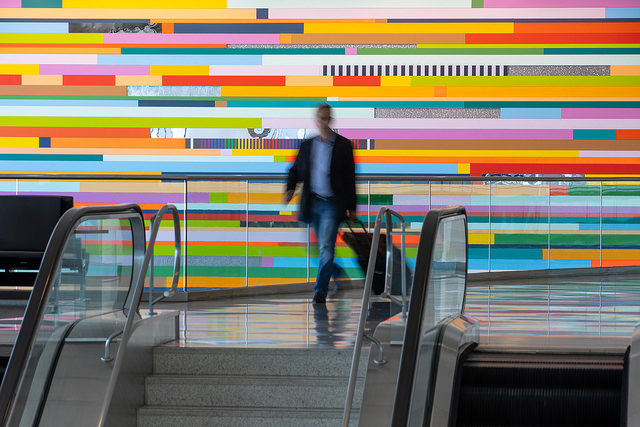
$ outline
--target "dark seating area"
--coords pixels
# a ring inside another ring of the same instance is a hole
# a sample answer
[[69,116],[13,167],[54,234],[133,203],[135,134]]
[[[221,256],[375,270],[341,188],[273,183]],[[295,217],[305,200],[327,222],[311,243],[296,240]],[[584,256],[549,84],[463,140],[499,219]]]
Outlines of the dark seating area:
[[73,197],[67,196],[37,195],[8,195],[0,197],[0,286],[9,286],[13,287],[32,286],[34,282],[50,237],[60,217],[69,209],[73,207]]

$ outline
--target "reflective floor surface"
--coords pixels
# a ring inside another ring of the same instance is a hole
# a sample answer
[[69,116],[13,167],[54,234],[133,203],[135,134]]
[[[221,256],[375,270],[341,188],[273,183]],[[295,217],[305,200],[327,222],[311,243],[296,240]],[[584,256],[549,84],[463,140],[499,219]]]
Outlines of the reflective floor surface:
[[[481,332],[481,346],[508,349],[530,349],[543,348],[596,350],[618,350],[627,346],[634,327],[640,320],[640,276],[612,277],[570,278],[521,282],[472,283],[467,289],[466,313],[479,321]],[[158,309],[181,309],[181,324],[180,341],[173,345],[190,346],[287,347],[349,347],[353,345],[360,313],[361,289],[344,290],[324,306],[311,303],[311,288],[308,293],[269,296],[232,298],[184,303],[159,303]],[[0,344],[12,344],[19,329],[21,318],[17,313],[19,308],[0,305]]]

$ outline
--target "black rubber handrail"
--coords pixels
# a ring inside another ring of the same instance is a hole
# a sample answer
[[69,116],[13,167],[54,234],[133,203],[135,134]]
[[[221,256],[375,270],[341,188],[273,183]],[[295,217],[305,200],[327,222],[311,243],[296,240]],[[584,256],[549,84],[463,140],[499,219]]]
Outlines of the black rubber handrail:
[[[421,336],[421,330],[428,291],[429,280],[436,238],[440,222],[445,218],[467,214],[463,206],[430,210],[424,220],[418,247],[410,305],[405,331],[395,396],[392,419],[392,427],[405,427],[408,420],[417,357]],[[432,375],[429,387],[433,386],[436,375]],[[468,240],[465,229],[465,241],[468,248]],[[459,310],[464,307],[464,297]]]
[[[18,390],[19,380],[37,332],[50,289],[55,279],[55,273],[59,264],[66,243],[80,221],[90,216],[119,215],[132,215],[139,218],[142,225],[142,236],[138,236],[134,233],[132,237],[134,240],[142,238],[143,252],[145,243],[144,232],[144,225],[142,211],[137,204],[121,204],[117,205],[81,207],[72,208],[63,214],[53,231],[45,251],[43,259],[26,308],[20,330],[16,339],[0,389],[0,415],[2,419],[2,425],[6,425],[7,419]],[[136,272],[132,270],[132,277]]]

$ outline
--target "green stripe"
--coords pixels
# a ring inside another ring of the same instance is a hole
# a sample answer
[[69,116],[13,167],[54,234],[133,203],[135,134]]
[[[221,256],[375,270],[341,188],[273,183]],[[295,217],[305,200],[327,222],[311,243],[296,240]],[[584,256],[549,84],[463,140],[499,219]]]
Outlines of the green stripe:
[[640,236],[636,235],[602,235],[602,244],[606,246],[608,245],[627,246],[640,246]]
[[62,8],[62,0],[22,0],[21,4],[22,8]]
[[617,197],[621,197],[640,196],[640,186],[634,185],[603,185],[603,195],[606,196]]
[[241,227],[241,220],[187,220],[187,227],[205,227],[209,228],[214,227],[237,227],[235,228]]
[[469,76],[415,76],[411,78],[411,86],[438,86],[461,87],[561,87],[576,86],[580,87],[601,86],[640,86],[640,77],[632,76],[477,76],[473,77]]
[[545,53],[543,48],[499,48],[405,48],[401,49],[393,48],[357,48],[357,55],[541,55]]
[[13,161],[103,161],[103,155],[72,155],[50,154],[0,154],[0,160]]
[[511,234],[507,235],[503,234],[495,234],[495,244],[498,245],[547,245],[548,243],[547,235],[525,234]]
[[159,48],[122,48],[120,53],[124,55],[131,54],[148,54],[159,55],[163,54],[172,55],[253,55],[345,55],[345,48],[247,48]]
[[9,117],[0,117],[0,126],[33,127],[81,127],[130,128],[169,128],[173,127],[178,128],[262,128],[262,120],[257,118],[165,118],[145,117],[141,118],[135,117],[49,117],[31,116]]
[[483,8],[484,6],[484,0],[472,0],[472,8]]

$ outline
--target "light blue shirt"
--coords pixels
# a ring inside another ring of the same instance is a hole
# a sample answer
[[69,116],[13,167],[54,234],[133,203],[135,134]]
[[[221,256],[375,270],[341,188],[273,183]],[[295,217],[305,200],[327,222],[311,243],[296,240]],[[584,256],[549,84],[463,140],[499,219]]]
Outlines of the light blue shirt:
[[328,138],[328,141],[322,141],[319,136],[313,138],[311,148],[311,191],[316,194],[323,197],[333,197],[334,195],[330,181],[330,172],[332,155],[335,138],[335,134],[331,133]]

